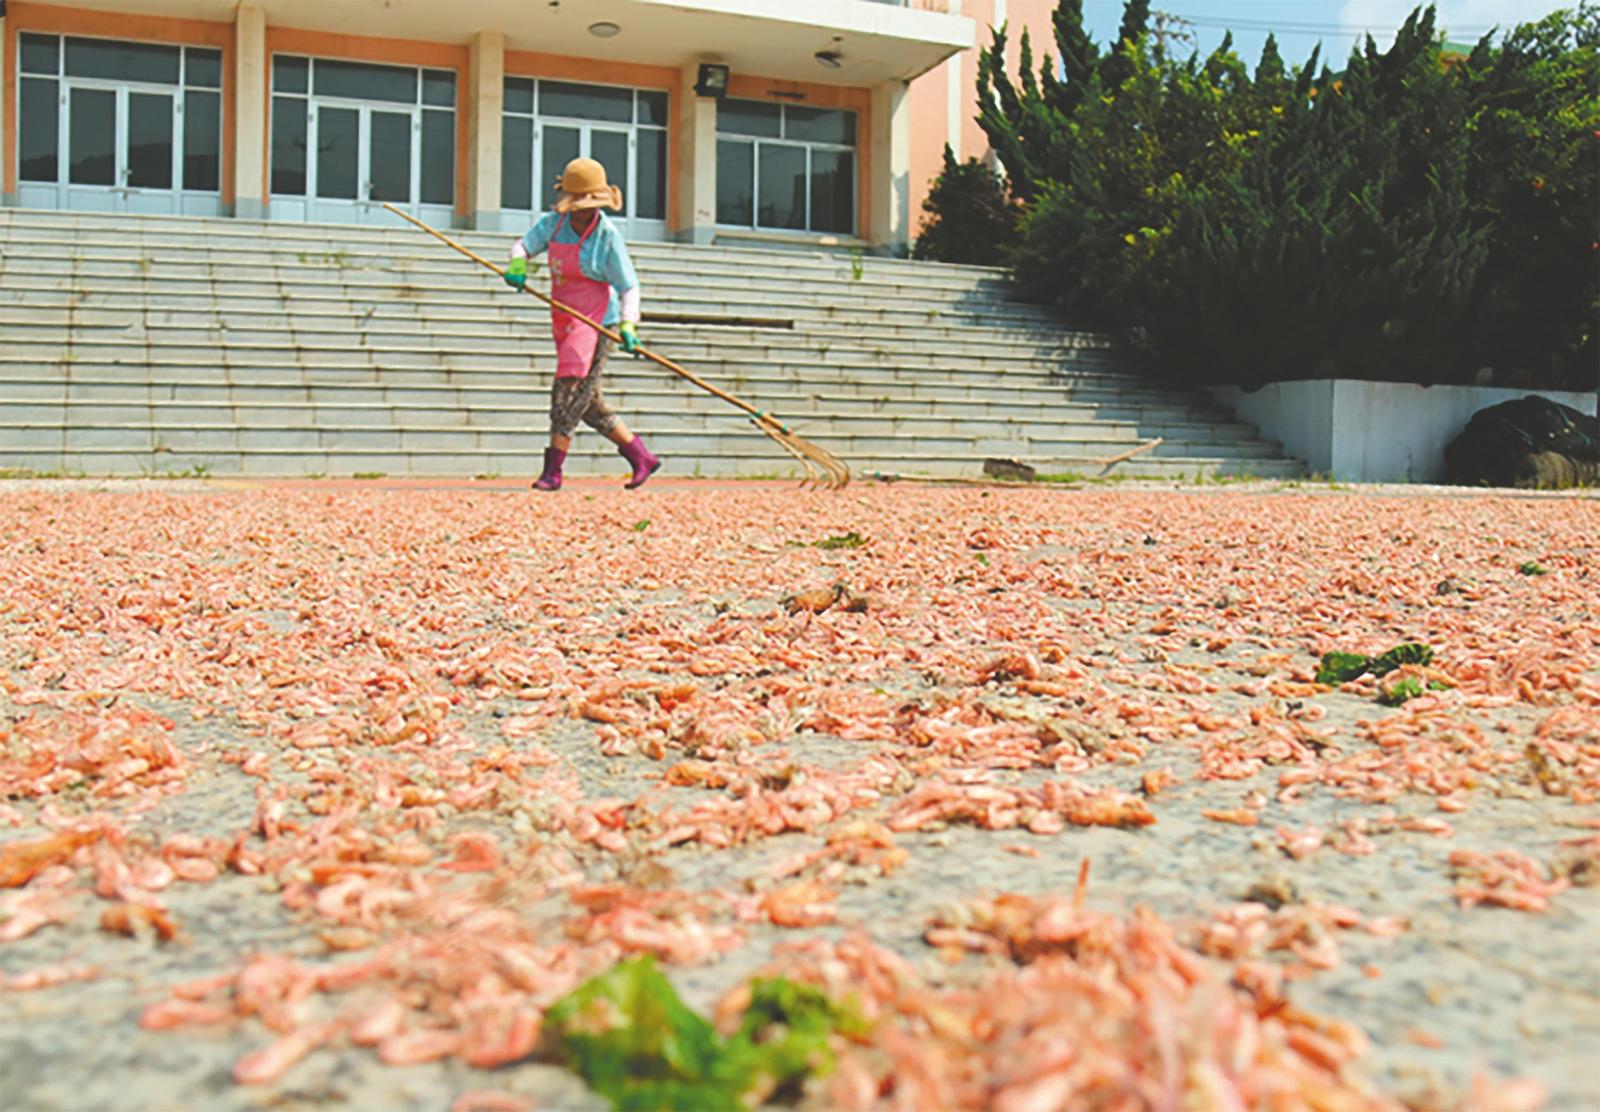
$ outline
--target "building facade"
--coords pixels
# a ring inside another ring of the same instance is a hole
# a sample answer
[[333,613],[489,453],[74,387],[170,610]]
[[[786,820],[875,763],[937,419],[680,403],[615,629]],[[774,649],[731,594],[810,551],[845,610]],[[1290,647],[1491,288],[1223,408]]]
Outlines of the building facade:
[[85,0],[80,4],[1,0],[0,201],[25,207],[372,224],[396,219],[380,206],[390,202],[443,226],[521,231],[551,201],[558,170],[575,155],[597,157],[624,191],[626,232],[641,240],[844,244],[903,251],[947,142],[963,158],[988,153],[972,117],[977,45],[1000,22],[1048,35],[1050,0],[411,0]]

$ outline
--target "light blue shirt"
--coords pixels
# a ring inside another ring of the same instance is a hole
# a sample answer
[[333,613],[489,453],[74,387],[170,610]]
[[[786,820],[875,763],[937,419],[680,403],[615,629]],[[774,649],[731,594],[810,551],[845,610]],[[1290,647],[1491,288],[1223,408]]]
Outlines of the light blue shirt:
[[[579,258],[580,272],[591,280],[605,282],[611,287],[607,312],[602,324],[608,327],[615,327],[621,319],[620,295],[639,286],[638,278],[621,233],[604,212],[598,214],[597,223],[583,243]],[[530,258],[545,252],[551,243],[576,244],[582,238],[572,227],[569,218],[550,212],[542,215],[521,240]]]

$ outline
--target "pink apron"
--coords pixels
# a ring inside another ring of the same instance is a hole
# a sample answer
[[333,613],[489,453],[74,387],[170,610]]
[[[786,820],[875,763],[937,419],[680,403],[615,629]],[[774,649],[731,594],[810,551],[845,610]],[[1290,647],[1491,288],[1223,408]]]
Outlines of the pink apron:
[[[552,279],[552,298],[602,323],[610,305],[611,289],[608,283],[590,279],[581,272],[580,257],[584,242],[600,223],[597,217],[576,243],[558,243],[552,240],[547,249]],[[557,378],[583,378],[588,375],[600,335],[595,329],[557,310],[552,310],[552,328],[557,347]],[[556,235],[568,220],[564,215],[556,230]]]

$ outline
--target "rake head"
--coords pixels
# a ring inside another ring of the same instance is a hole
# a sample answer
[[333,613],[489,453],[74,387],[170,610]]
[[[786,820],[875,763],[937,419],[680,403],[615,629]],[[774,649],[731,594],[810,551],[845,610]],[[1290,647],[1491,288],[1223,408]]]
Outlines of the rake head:
[[849,483],[851,476],[848,465],[828,451],[795,434],[780,422],[769,415],[763,413],[751,420],[762,431],[799,462],[807,474],[801,485],[831,490],[843,489]]

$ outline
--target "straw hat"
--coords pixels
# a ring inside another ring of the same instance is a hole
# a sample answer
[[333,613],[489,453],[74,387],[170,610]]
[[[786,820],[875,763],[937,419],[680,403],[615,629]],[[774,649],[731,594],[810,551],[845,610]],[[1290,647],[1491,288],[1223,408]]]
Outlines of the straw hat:
[[620,188],[607,183],[605,168],[597,161],[585,157],[569,161],[557,186],[560,193],[554,206],[557,213],[598,208],[609,208],[615,211],[622,208],[623,200]]

